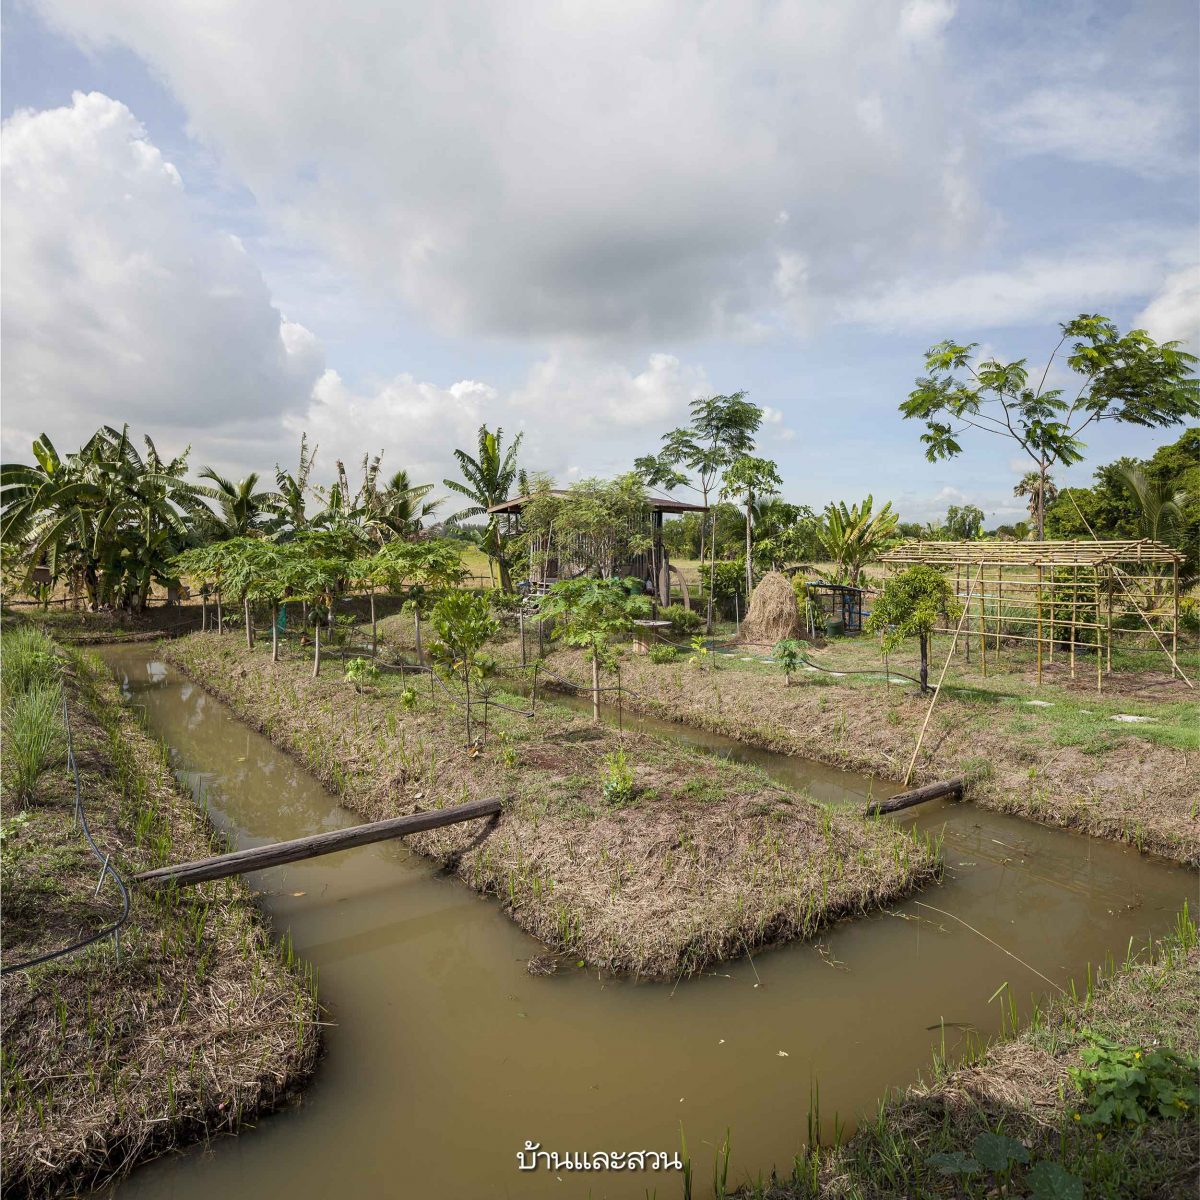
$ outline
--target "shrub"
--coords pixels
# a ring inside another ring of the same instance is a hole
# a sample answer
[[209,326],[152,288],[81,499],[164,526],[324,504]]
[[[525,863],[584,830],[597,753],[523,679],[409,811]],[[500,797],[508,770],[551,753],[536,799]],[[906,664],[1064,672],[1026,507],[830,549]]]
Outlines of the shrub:
[[377,682],[380,675],[379,669],[374,662],[361,657],[357,657],[348,661],[346,668],[346,678],[354,683],[356,691],[361,691],[363,685]]
[[660,643],[651,647],[649,651],[649,656],[652,662],[660,665],[676,661],[678,656],[677,649],[673,646],[664,643]]
[[629,764],[624,749],[605,755],[602,776],[602,789],[605,800],[611,805],[618,806],[629,804],[635,797],[635,784],[633,767]]
[[406,685],[399,694],[399,700],[401,705],[406,711],[410,711],[415,708],[418,699],[416,689],[410,685]]
[[703,619],[701,614],[690,609],[681,604],[673,604],[661,609],[659,613],[660,618],[670,622],[670,632],[674,635],[680,637],[689,637],[700,629],[703,624]]
[[1091,1111],[1080,1115],[1081,1123],[1093,1126],[1142,1125],[1151,1117],[1178,1118],[1194,1113],[1200,1105],[1200,1088],[1197,1084],[1198,1063],[1162,1046],[1148,1051],[1136,1046],[1124,1047],[1095,1034],[1088,1034],[1089,1047],[1082,1052],[1083,1067],[1070,1069],[1071,1079],[1082,1091]]

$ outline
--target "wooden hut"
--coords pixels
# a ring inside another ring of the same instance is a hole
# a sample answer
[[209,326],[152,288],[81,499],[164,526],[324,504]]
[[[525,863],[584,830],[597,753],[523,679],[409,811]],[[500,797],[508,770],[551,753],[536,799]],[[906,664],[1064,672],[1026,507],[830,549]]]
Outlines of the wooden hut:
[[[609,565],[612,575],[628,576],[648,582],[650,593],[659,605],[671,604],[671,570],[675,571],[684,604],[688,602],[688,592],[680,572],[671,564],[662,536],[664,519],[667,514],[702,513],[709,511],[705,506],[686,502],[662,494],[647,492],[645,506],[637,526],[618,531],[613,543],[617,549]],[[558,580],[578,576],[597,558],[591,548],[577,544],[576,536],[560,537],[551,532],[547,545],[542,538],[531,539],[529,547],[529,589],[534,594],[543,593]],[[510,532],[519,532],[521,513],[533,497],[521,496],[491,507],[487,512],[505,517],[510,522]],[[549,495],[567,497],[567,491],[553,488]],[[648,545],[647,551],[635,548]]]

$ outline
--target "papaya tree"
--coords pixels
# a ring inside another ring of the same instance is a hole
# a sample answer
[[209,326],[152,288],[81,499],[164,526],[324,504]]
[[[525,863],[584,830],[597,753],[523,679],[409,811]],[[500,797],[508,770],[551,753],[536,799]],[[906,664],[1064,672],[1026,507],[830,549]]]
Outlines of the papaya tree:
[[917,637],[919,641],[920,663],[920,681],[922,693],[929,693],[928,670],[929,639],[939,623],[958,619],[962,611],[952,583],[944,573],[928,565],[918,563],[887,579],[874,601],[863,629],[870,635],[881,635],[884,650],[894,649],[906,638]]
[[448,591],[433,607],[431,619],[436,635],[431,651],[434,662],[446,673],[461,679],[464,689],[467,744],[472,744],[471,682],[482,680],[490,665],[480,654],[488,640],[498,632],[499,625],[485,597],[463,590]]
[[637,581],[580,577],[561,581],[552,587],[541,603],[541,615],[556,618],[554,636],[569,645],[583,648],[591,663],[592,679],[593,722],[600,724],[600,670],[613,662],[612,641],[631,632],[635,619],[650,614],[649,597],[631,593],[630,588]]

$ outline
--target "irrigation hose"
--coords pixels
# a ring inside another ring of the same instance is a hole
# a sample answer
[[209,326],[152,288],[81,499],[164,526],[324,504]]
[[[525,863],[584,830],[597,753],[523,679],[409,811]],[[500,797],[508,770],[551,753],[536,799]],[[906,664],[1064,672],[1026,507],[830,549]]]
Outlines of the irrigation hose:
[[101,852],[90,831],[83,805],[80,779],[73,748],[73,739],[65,695],[63,701],[63,716],[67,737],[67,751],[68,763],[73,775],[76,796],[75,812],[90,849],[101,865],[101,876],[108,874],[113,878],[120,892],[122,901],[122,912],[113,925],[63,948],[18,963],[6,965],[0,969],[0,975],[6,975],[34,967],[74,953],[111,935],[115,938],[119,954],[119,932],[127,922],[131,907],[130,895],[126,885],[111,863],[110,855]]

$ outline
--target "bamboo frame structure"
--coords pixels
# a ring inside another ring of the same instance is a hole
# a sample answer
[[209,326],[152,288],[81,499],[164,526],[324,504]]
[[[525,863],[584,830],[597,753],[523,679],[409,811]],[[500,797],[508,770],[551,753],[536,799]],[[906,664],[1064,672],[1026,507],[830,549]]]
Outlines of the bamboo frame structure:
[[[1036,645],[1036,679],[1041,683],[1046,663],[1053,664],[1055,651],[1065,655],[1072,680],[1088,655],[1094,655],[1097,691],[1102,690],[1104,676],[1111,672],[1114,641],[1126,651],[1165,655],[1173,674],[1194,686],[1178,663],[1180,566],[1184,558],[1174,549],[1149,539],[1112,541],[980,542],[909,542],[887,553],[880,559],[889,573],[920,563],[953,574],[955,593],[960,602],[977,609],[960,629],[964,653],[969,658],[969,642],[975,637],[983,673],[987,675],[989,639],[993,669],[999,664],[1003,645]],[[941,626],[933,632],[951,634],[957,630]],[[1158,645],[1144,646],[1148,632]]]

